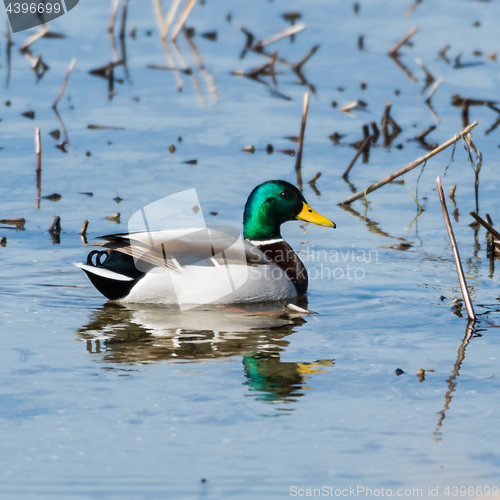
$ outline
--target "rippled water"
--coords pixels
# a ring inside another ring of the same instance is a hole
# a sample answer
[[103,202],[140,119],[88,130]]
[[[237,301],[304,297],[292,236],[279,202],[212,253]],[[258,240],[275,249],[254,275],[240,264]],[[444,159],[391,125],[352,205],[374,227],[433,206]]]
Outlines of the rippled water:
[[[425,498],[433,487],[446,499],[446,486],[499,487],[500,458],[496,437],[498,426],[499,332],[486,319],[500,325],[498,274],[486,257],[485,230],[473,231],[468,213],[477,207],[498,222],[498,146],[497,111],[485,106],[470,106],[470,121],[479,121],[472,138],[483,156],[477,201],[474,188],[474,172],[461,143],[443,152],[405,176],[406,184],[426,211],[421,212],[405,184],[392,183],[343,209],[336,203],[425,154],[421,144],[409,140],[431,125],[438,125],[426,142],[443,143],[463,128],[461,108],[450,105],[453,94],[472,99],[496,99],[499,87],[498,2],[461,1],[422,2],[408,15],[411,2],[379,1],[354,3],[326,1],[211,2],[196,5],[187,22],[196,32],[190,41],[181,32],[177,53],[170,43],[168,54],[179,67],[191,68],[192,74],[153,69],[148,65],[171,65],[159,38],[153,4],[131,0],[127,8],[126,65],[114,68],[116,94],[110,100],[107,81],[88,72],[124,56],[117,36],[115,57],[109,34],[110,3],[87,0],[48,26],[66,39],[39,39],[30,50],[50,67],[38,81],[28,57],[18,52],[28,33],[13,34],[9,71],[5,38],[0,54],[0,218],[25,217],[24,230],[0,227],[8,243],[1,248],[0,318],[3,359],[0,396],[1,498],[285,498],[302,488],[357,488],[419,490]],[[87,258],[78,233],[85,218],[90,221],[88,238],[126,230],[128,218],[145,204],[195,186],[208,224],[240,226],[245,199],[254,186],[272,177],[295,181],[294,158],[277,151],[297,148],[287,137],[299,135],[304,91],[311,93],[303,157],[304,194],[314,208],[337,223],[337,229],[285,224],[283,235],[305,260],[311,279],[306,307],[319,314],[301,317],[278,304],[199,309],[182,313],[164,308],[108,304],[72,262]],[[252,51],[240,58],[246,39],[240,25],[264,40],[290,25],[280,15],[291,10],[300,12],[307,29],[268,48],[294,64],[319,43],[320,48],[303,67],[304,84],[287,64],[276,62],[277,89],[268,75],[260,82],[230,74],[264,65],[269,59]],[[470,336],[464,308],[456,302],[460,291],[435,186],[436,175],[441,175],[446,194],[456,184],[456,208],[448,203],[474,305],[481,319]],[[356,152],[349,144],[362,139],[362,125],[381,120],[387,101],[402,131],[390,146],[371,147],[368,164],[359,159],[345,183],[340,177]],[[58,192],[60,201],[42,198],[37,209],[34,143],[36,125],[42,133],[42,197]],[[414,26],[420,29],[400,51],[406,73],[386,52]],[[416,58],[442,83],[426,106],[425,74]],[[56,115],[51,108],[73,57],[77,60]],[[343,114],[339,108],[358,98],[367,103],[366,111]],[[53,215],[62,216],[62,232],[57,242],[47,231]],[[306,181],[321,171],[314,191]],[[343,136],[337,145],[328,137],[336,131]],[[104,218],[120,211],[120,224]],[[251,144],[257,149],[253,155],[240,151]],[[58,141],[48,134],[57,128],[62,134]],[[216,30],[216,42],[201,36]],[[55,147],[67,138],[66,153]],[[35,110],[33,121],[20,114]],[[121,128],[89,129],[89,125]],[[437,55],[448,44],[444,58]]]

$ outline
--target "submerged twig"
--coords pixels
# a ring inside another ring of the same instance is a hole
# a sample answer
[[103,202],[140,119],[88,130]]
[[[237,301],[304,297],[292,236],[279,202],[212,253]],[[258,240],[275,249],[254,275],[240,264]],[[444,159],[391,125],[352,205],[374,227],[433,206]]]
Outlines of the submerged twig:
[[416,160],[405,167],[384,178],[369,186],[364,190],[359,192],[337,204],[341,205],[348,204],[361,198],[390,182],[396,178],[406,173],[425,162],[430,158],[434,156],[451,145],[456,143],[459,139],[464,137],[479,123],[476,121],[451,139],[441,145],[426,155]]
[[458,249],[449,217],[446,205],[446,202],[440,178],[438,175],[436,182],[441,203],[444,218],[452,250],[460,286],[462,293],[469,320],[476,321],[476,317],[468,290],[466,280],[462,266]]

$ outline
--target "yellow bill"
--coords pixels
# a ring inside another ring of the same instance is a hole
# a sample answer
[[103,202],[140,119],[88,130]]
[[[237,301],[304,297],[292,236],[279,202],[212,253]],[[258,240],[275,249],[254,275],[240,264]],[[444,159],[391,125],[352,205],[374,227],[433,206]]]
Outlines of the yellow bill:
[[325,217],[321,215],[311,208],[307,203],[303,202],[303,207],[300,213],[296,217],[296,219],[315,224],[321,226],[331,227],[336,228],[336,224]]

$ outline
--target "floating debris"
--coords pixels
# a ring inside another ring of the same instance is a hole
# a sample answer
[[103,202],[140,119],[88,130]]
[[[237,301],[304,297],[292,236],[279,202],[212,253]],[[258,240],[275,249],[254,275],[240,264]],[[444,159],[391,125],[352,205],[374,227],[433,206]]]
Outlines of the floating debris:
[[80,192],[77,194],[85,195],[91,197],[93,197],[93,193],[91,192]]
[[277,150],[278,152],[294,157],[296,153],[297,152],[293,149],[285,149],[283,150]]
[[217,41],[217,31],[209,31],[211,32],[206,32],[201,34],[201,36],[211,41]]
[[179,68],[171,66],[159,65],[153,64],[146,66],[150,69],[160,70],[171,71],[178,71],[183,73],[187,75],[192,75],[193,72],[191,68],[187,67],[188,68]]
[[341,138],[345,136],[338,133],[339,132],[335,132],[329,136],[329,138],[334,144],[338,144],[339,143]]
[[413,246],[409,243],[407,242],[403,242],[398,245],[397,249],[403,251],[407,250]]
[[102,130],[106,129],[117,130],[124,130],[126,129],[122,127],[108,126],[104,126],[92,124],[87,126],[87,128],[91,130]]
[[285,21],[290,21],[293,26],[295,22],[296,21],[302,18],[302,17],[301,13],[297,12],[287,12],[283,14],[282,17]]
[[19,226],[19,227],[24,226],[25,222],[26,222],[24,218],[13,218],[9,219],[2,219],[1,218],[0,223],[5,224],[7,224]]
[[112,222],[119,224],[120,222],[120,218],[121,214],[119,212],[107,216],[105,217],[104,218]]
[[355,110],[366,110],[367,106],[367,103],[363,101],[359,100],[348,103],[339,110],[349,115],[354,117],[356,115],[351,111]]
[[47,200],[55,202],[60,200],[61,198],[62,200],[62,195],[61,195],[57,193],[53,193],[53,194],[46,196],[43,197],[43,199],[47,199]]
[[299,142],[299,137],[297,136],[288,136],[284,137],[284,138],[292,142],[297,143]]
[[198,164],[198,160],[194,159],[195,160],[191,160],[183,162],[181,163],[192,165],[196,165]]
[[307,315],[313,314],[312,312],[306,309],[300,307],[294,304],[290,303],[289,303],[285,305],[285,308],[289,309],[293,311],[298,312],[302,314]]
[[59,143],[56,146],[59,150],[65,153],[69,153],[68,152],[65,147],[67,143],[67,141],[63,141]]
[[446,51],[450,48],[450,45],[448,44],[442,49],[438,52],[439,57],[441,57],[448,65],[450,62],[446,55]]

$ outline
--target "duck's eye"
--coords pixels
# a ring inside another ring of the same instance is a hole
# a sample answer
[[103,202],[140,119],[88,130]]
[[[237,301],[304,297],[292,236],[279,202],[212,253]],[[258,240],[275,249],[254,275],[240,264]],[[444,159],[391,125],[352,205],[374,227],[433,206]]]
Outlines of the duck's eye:
[[281,192],[280,194],[280,198],[281,197],[286,199],[289,198],[289,194],[286,192]]

